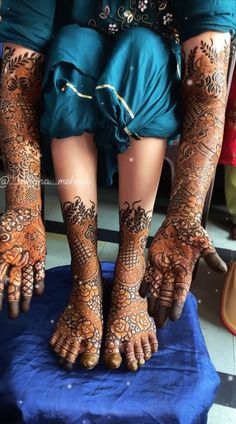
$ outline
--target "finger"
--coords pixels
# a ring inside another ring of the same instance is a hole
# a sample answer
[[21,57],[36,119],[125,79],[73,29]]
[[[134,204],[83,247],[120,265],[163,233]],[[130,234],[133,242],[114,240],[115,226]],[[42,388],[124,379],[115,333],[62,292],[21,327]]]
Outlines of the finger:
[[145,298],[148,292],[149,287],[153,280],[153,274],[154,268],[151,264],[150,261],[148,261],[144,277],[142,281],[139,289],[139,293],[142,298]]
[[6,277],[8,266],[3,260],[0,264],[0,311],[2,308],[3,298],[5,282],[6,281]]
[[149,284],[147,281],[143,280],[141,283],[139,290],[139,293],[142,298],[145,298],[147,294],[148,290]]
[[14,319],[18,317],[20,313],[20,309],[19,304],[20,298],[21,276],[21,269],[16,267],[11,267],[9,271],[8,287],[7,292],[8,290],[8,313],[10,317],[10,318]]
[[170,320],[175,321],[179,319],[181,317],[184,305],[185,304],[181,304],[175,301],[173,301],[172,308],[170,309],[169,316]]
[[170,312],[170,319],[174,321],[178,320],[180,317],[182,313],[183,309],[189,290],[189,289],[191,282],[192,277],[192,273],[191,272],[186,275],[185,279],[179,282],[176,282],[175,286],[175,290],[173,300],[172,306]]
[[169,273],[165,275],[165,278],[161,287],[159,301],[159,307],[155,317],[155,322],[157,327],[159,328],[163,328],[166,324],[168,320],[169,315],[173,300],[175,287],[174,283],[175,279],[175,277],[172,272],[171,274],[169,271]]
[[214,271],[222,273],[226,273],[227,271],[227,266],[226,264],[220,257],[217,253],[218,252],[213,252],[215,253],[210,253],[204,257],[204,259],[208,266],[210,266]]
[[30,305],[32,297],[33,290],[34,274],[34,270],[32,265],[28,265],[22,269],[22,276],[21,293],[22,297],[21,298],[21,304],[20,304],[22,313],[23,312],[28,312],[30,308]]
[[148,298],[148,310],[149,316],[154,317],[156,315],[159,303],[159,299],[153,296],[152,296]]
[[169,316],[170,311],[170,307],[164,306],[160,304],[159,303],[159,307],[157,313],[155,317],[155,323],[158,329],[159,328],[164,328],[167,323]]
[[34,268],[34,279],[35,283],[34,288],[34,293],[39,296],[41,296],[44,290],[45,268],[45,259],[43,259],[35,263]]

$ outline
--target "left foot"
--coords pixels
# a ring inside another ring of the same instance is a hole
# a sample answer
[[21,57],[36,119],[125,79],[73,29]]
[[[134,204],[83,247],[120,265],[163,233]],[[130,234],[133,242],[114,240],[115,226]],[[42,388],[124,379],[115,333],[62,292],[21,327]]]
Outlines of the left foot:
[[[122,359],[121,353],[124,353],[127,365],[130,371],[135,371],[147,361],[153,353],[157,351],[158,345],[155,325],[153,320],[148,313],[146,299],[142,299],[139,294],[139,289],[145,270],[145,260],[144,253],[149,225],[149,220],[144,210],[139,207],[139,215],[138,226],[131,225],[132,217],[138,211],[133,205],[133,209],[127,208],[126,213],[121,214],[121,232],[123,240],[121,242],[115,270],[114,281],[112,291],[111,307],[109,315],[105,343],[105,361],[108,367],[112,369],[117,368],[121,365]],[[126,217],[122,221],[122,215]]]

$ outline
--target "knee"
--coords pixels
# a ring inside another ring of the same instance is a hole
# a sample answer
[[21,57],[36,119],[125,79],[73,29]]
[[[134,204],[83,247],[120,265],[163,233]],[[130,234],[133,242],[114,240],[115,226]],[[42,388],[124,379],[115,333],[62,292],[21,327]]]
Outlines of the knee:
[[159,35],[155,33],[151,30],[146,28],[140,27],[133,27],[121,34],[120,41],[125,44],[130,43],[132,47],[132,53],[139,54],[143,52],[147,53],[152,56],[160,55],[160,57],[167,54],[169,51],[169,47],[164,39]]

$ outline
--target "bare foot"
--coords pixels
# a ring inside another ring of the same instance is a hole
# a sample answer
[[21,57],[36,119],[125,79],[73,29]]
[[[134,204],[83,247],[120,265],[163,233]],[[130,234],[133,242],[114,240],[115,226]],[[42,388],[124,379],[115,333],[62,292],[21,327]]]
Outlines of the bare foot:
[[129,228],[123,225],[122,240],[116,264],[112,293],[111,306],[108,321],[105,342],[105,354],[104,358],[108,367],[112,369],[117,368],[121,365],[122,359],[121,353],[124,353],[127,366],[131,371],[135,371],[149,359],[153,353],[157,351],[158,345],[155,325],[153,319],[149,317],[147,306],[147,301],[141,298],[139,294],[140,283],[143,277],[145,269],[145,264],[144,251],[147,235],[147,228],[131,232]]
[[103,322],[102,313],[102,282],[100,266],[97,256],[97,239],[96,235],[97,221],[95,207],[95,203],[91,202],[91,207],[87,209],[79,197],[75,197],[73,202],[66,202],[62,207],[64,220],[66,227],[72,258],[73,287],[69,302],[58,322],[50,343],[54,351],[58,354],[61,364],[68,369],[72,369],[76,361],[79,354],[82,354],[80,362],[86,368],[91,369],[95,367],[99,360],[102,335]]
[[95,271],[93,276],[86,280],[81,280],[75,269],[73,271],[73,288],[68,305],[59,319],[54,332],[51,338],[50,343],[54,351],[60,357],[60,363],[68,369],[72,369],[77,359],[78,355],[82,353],[80,364],[89,369],[95,368],[99,360],[101,343],[103,322],[102,317],[102,282],[99,262],[95,265],[90,263],[91,266],[94,265]]

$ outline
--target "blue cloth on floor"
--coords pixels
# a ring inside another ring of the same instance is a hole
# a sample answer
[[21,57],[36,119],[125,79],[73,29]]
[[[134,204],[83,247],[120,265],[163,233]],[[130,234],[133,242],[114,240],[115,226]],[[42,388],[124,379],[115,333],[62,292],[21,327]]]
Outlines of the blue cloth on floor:
[[[207,413],[214,400],[219,381],[217,374],[210,361],[199,325],[196,300],[193,295],[189,294],[181,319],[175,323],[168,323],[165,329],[159,331],[159,352],[136,373],[128,372],[123,364],[119,370],[108,371],[102,363],[92,371],[88,371],[78,366],[71,372],[65,371],[59,367],[55,357],[50,351],[48,341],[57,318],[67,301],[71,285],[70,266],[49,269],[46,274],[46,289],[42,298],[34,298],[30,312],[15,321],[9,321],[5,308],[0,315],[0,424],[7,424],[121,424],[202,424],[207,422]],[[111,280],[114,264],[110,263],[103,263],[102,268],[105,279]]]

